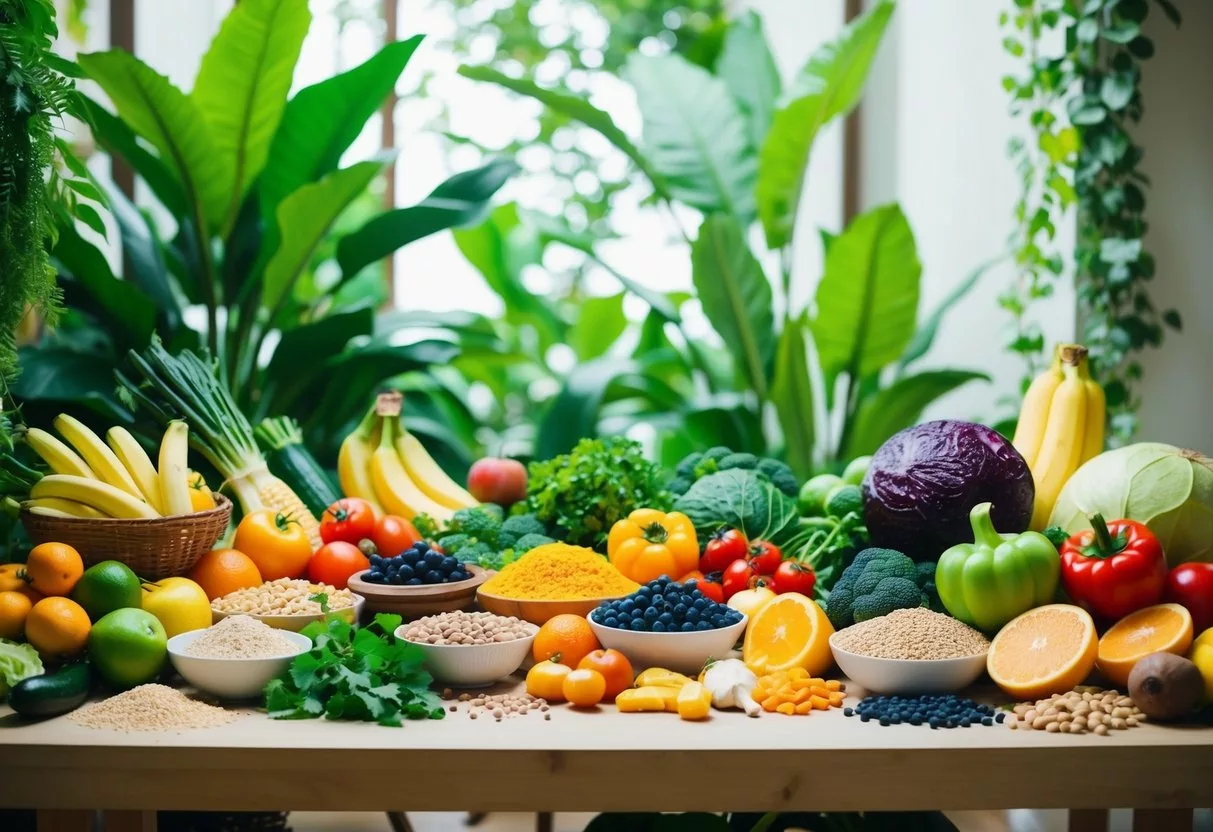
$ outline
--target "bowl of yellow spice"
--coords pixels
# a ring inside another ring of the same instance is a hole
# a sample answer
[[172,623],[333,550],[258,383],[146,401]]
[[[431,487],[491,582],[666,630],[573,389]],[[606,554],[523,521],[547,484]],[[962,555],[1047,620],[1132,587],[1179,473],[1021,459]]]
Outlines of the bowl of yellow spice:
[[501,616],[512,616],[539,625],[560,614],[586,615],[601,603],[624,597],[639,589],[638,584],[622,575],[604,556],[588,548],[561,543],[551,543],[534,548],[517,560],[509,564],[479,587],[476,600],[483,609]]

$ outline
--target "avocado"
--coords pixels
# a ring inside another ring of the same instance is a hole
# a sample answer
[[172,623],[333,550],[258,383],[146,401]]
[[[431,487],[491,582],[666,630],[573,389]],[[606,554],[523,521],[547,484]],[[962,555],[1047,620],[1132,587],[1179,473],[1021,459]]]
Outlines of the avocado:
[[1203,678],[1194,663],[1183,657],[1163,652],[1158,652],[1145,657],[1133,667],[1128,680],[1129,694],[1136,706],[1149,717],[1161,720],[1177,719],[1191,714],[1200,703],[1204,688]]

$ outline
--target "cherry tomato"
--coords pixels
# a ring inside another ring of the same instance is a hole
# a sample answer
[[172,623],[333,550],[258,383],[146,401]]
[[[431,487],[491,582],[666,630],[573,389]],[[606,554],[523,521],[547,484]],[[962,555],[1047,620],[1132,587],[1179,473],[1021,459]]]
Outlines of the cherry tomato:
[[746,558],[748,545],[744,534],[735,529],[723,528],[713,534],[707,543],[699,564],[700,571],[706,574],[725,570],[730,564],[737,560]]
[[762,575],[774,575],[782,560],[782,552],[778,547],[766,540],[756,540],[751,542],[748,548],[748,557],[755,570]]
[[395,515],[385,515],[376,522],[370,537],[375,545],[378,554],[384,557],[395,557],[422,539],[420,534],[410,521]]
[[773,576],[773,589],[778,594],[793,592],[811,597],[816,583],[816,576],[813,568],[794,560],[790,560],[780,563]]
[[720,603],[724,603],[724,593],[721,581],[723,576],[720,572],[716,572],[709,575],[700,577],[693,579],[696,587],[701,593],[710,600]]
[[326,543],[340,541],[356,545],[365,538],[371,537],[375,528],[375,512],[369,502],[358,498],[345,498],[335,502],[326,509],[320,523],[320,537]]
[[346,588],[350,577],[354,574],[370,568],[369,560],[354,544],[342,541],[334,541],[323,546],[308,560],[307,577],[312,582],[328,584],[338,589]]
[[565,698],[571,704],[578,707],[593,707],[603,700],[606,689],[606,683],[603,675],[596,670],[590,669],[578,669],[570,672],[565,676],[562,685],[562,692]]
[[723,597],[726,602],[736,593],[750,588],[761,574],[755,569],[753,561],[739,560],[733,562],[724,570],[722,579]]

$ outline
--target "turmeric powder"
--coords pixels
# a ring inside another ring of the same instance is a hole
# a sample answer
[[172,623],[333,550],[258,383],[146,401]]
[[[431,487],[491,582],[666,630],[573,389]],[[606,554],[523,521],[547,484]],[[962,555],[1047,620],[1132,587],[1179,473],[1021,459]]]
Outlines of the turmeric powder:
[[536,547],[516,561],[507,565],[497,574],[481,586],[482,593],[520,600],[578,600],[629,595],[640,588],[638,584],[625,577],[604,557],[588,548],[561,543],[552,543]]

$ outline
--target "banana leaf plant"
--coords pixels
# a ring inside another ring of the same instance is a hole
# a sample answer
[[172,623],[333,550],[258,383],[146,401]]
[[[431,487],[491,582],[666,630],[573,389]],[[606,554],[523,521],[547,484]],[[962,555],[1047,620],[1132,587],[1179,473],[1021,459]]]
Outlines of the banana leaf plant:
[[122,243],[122,269],[113,271],[101,251],[68,225],[51,253],[60,270],[68,308],[63,327],[20,355],[24,373],[14,390],[28,417],[66,407],[90,409],[115,420],[132,415],[115,397],[111,370],[128,349],[144,347],[155,331],[170,348],[204,348],[217,359],[240,408],[254,421],[268,414],[295,416],[322,457],[335,457],[335,444],[365,406],[372,389],[386,379],[472,354],[501,351],[494,335],[475,322],[383,317],[376,312],[387,296],[380,261],[402,246],[448,228],[478,223],[487,213],[494,194],[518,168],[512,160],[496,159],[450,177],[417,205],[383,211],[370,186],[396,162],[391,152],[342,166],[342,158],[394,88],[423,37],[389,44],[364,63],[289,95],[296,64],[311,21],[307,0],[241,0],[224,19],[188,93],[129,53],[117,49],[79,56],[81,69],[102,88],[114,109],[86,101],[98,146],[135,169],[159,205],[142,212],[114,187],[105,188]]
[[[639,337],[651,362],[674,356],[675,378],[662,380],[673,391],[686,394],[682,404],[664,411],[641,385],[627,392],[629,376],[654,373],[635,354],[620,358],[615,351],[571,370],[541,418],[539,443],[548,453],[566,450],[580,436],[619,428],[602,404],[621,398],[640,403],[630,416],[664,429],[663,459],[675,459],[695,441],[760,452],[767,446],[780,449],[801,476],[873,451],[891,434],[916,422],[930,402],[966,383],[987,378],[983,372],[960,369],[917,369],[949,308],[975,284],[989,264],[973,271],[931,315],[918,316],[921,268],[911,227],[897,204],[881,205],[861,215],[837,235],[821,230],[826,260],[812,300],[798,305],[791,286],[808,278],[792,271],[798,213],[814,140],[824,127],[855,108],[895,3],[882,0],[814,53],[785,89],[756,13],[746,12],[731,22],[715,65],[708,70],[676,54],[631,56],[623,75],[635,91],[642,119],[642,140],[633,141],[606,111],[568,89],[545,87],[487,66],[462,67],[461,74],[530,97],[603,136],[628,157],[638,178],[648,183],[654,204],[693,208],[703,217],[695,232],[684,231],[690,251],[694,289],[705,314],[723,342],[727,360],[724,370],[711,349],[679,336],[676,309],[665,315],[656,304]],[[510,305],[508,297],[476,256],[468,256]],[[772,281],[764,264],[779,263],[777,279]],[[598,258],[592,241],[580,247],[588,257]],[[779,425],[768,437],[763,425]]]

